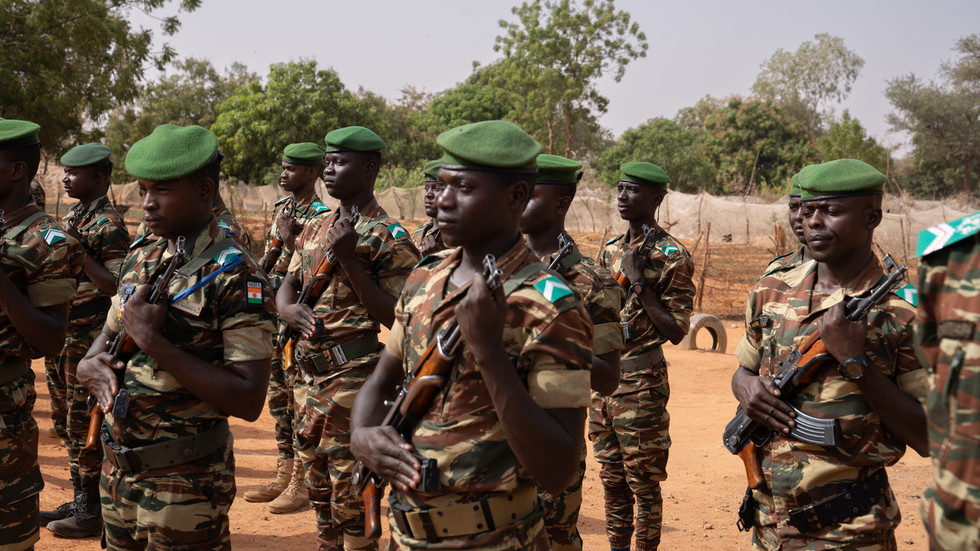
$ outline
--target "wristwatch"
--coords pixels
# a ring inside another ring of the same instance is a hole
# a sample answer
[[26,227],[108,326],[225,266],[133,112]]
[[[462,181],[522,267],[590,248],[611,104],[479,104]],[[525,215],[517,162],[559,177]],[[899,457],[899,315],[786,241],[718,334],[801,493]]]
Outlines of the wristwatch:
[[632,284],[629,289],[630,292],[639,295],[645,289],[646,285],[646,281],[639,281]]
[[866,371],[871,365],[871,360],[865,353],[860,356],[849,358],[838,366],[838,370],[842,377],[847,380],[853,382],[859,381],[864,375]]

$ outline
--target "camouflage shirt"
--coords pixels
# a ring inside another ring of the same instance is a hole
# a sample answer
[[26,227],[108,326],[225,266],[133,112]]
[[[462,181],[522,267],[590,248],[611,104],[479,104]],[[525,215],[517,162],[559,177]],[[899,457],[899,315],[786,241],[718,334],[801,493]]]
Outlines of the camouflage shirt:
[[[392,297],[397,297],[407,276],[419,259],[419,254],[404,228],[394,218],[392,220],[373,198],[360,212],[360,218],[354,229],[358,235],[355,254],[374,282]],[[332,274],[326,287],[312,310],[319,326],[322,322],[322,330],[311,339],[299,339],[296,355],[311,355],[365,334],[380,332],[380,322],[372,317],[354,291],[342,267],[338,265]],[[339,217],[339,208],[330,216],[318,216],[297,239],[296,247],[287,270],[303,285],[308,281],[328,250],[326,234]]]
[[[86,254],[102,265],[117,278],[123,260],[128,253],[130,238],[123,219],[105,195],[85,206],[78,202],[63,219],[63,223],[78,230],[80,234],[80,242]],[[76,298],[72,303],[72,325],[78,328],[86,328],[104,323],[106,308],[79,316],[78,312],[85,309],[85,305],[107,301],[108,295],[100,290],[87,274],[83,271]]]
[[228,209],[223,200],[220,200],[218,205],[213,208],[213,212],[217,219],[218,227],[241,244],[245,251],[251,255],[251,239],[246,229]]
[[[438,506],[471,501],[489,492],[505,492],[536,485],[532,475],[518,463],[509,446],[480,372],[466,345],[461,343],[449,382],[420,423],[410,441],[420,456],[436,458],[442,490],[439,494],[419,494],[405,495],[393,490],[399,501],[418,507]],[[589,406],[592,329],[586,313],[571,290],[554,273],[539,266],[508,296],[503,335],[504,347],[534,401],[542,408],[582,408]],[[449,278],[461,261],[462,251],[457,249],[446,257],[429,257],[412,272],[397,303],[394,324],[386,344],[389,353],[402,360],[406,370],[414,367],[427,346],[454,316],[454,309],[470,285],[456,288]],[[535,262],[522,237],[497,263],[502,272],[501,281],[505,282],[521,269]]]
[[[176,346],[221,368],[229,363],[272,359],[273,306],[266,279],[249,255],[241,250],[241,245],[227,237],[213,219],[195,235],[187,236],[185,261],[172,281],[168,291],[170,306],[162,334]],[[125,385],[132,397],[127,417],[113,420],[111,415],[107,416],[117,442],[129,446],[138,446],[196,433],[209,428],[228,415],[201,400],[182,385],[150,356],[140,351],[130,358],[126,366]],[[119,293],[113,298],[113,306],[107,321],[111,329],[119,331],[119,306],[121,298],[131,294],[130,287],[149,283],[164,270],[171,255],[167,252],[168,240],[160,238],[151,239],[144,236],[135,241],[121,268]],[[181,292],[196,286],[210,274],[215,277],[176,303],[172,300]],[[234,257],[242,257],[236,265]]]
[[[439,231],[435,219],[431,218],[415,229],[412,235],[412,240],[416,247],[420,249],[422,248],[422,243],[426,236]],[[441,245],[437,250],[431,252],[437,252],[440,250],[445,250],[446,246],[442,242],[441,237],[436,240]]]
[[[794,407],[814,417],[839,419],[843,439],[837,447],[826,447],[801,442],[780,433],[774,434],[771,443],[761,448],[761,460],[766,490],[753,492],[761,507],[757,517],[762,524],[776,527],[780,537],[800,538],[798,530],[787,523],[789,510],[809,505],[833,495],[882,467],[894,464],[905,452],[905,444],[886,430],[877,415],[863,397],[857,383],[845,380],[835,368],[821,369],[813,382],[799,390],[793,401]],[[817,330],[817,321],[827,310],[847,297],[859,296],[875,285],[883,274],[881,262],[875,260],[847,287],[828,296],[816,290],[817,262],[809,262],[790,270],[761,278],[750,292],[747,309],[746,334],[735,351],[740,365],[763,376],[774,376],[779,362]],[[916,358],[912,345],[915,308],[894,293],[869,312],[865,349],[872,362],[904,392],[918,400],[924,399],[927,388],[926,376]],[[879,502],[866,513],[849,520],[844,524],[827,527],[820,534],[821,540],[844,541],[853,538],[870,537],[896,527],[901,515],[893,498],[884,509]]]
[[933,549],[980,549],[980,462],[980,428],[976,421],[980,391],[980,295],[976,292],[980,281],[980,211],[962,219],[923,231],[919,238],[920,265],[918,283],[919,299],[916,345],[922,364],[929,373],[929,391],[927,403],[929,439],[933,470],[933,479],[923,495],[922,512]]
[[[314,218],[330,213],[330,208],[323,204],[315,193],[308,204],[297,204],[293,210],[294,228],[293,235],[298,237]],[[290,205],[291,195],[276,202],[269,231],[266,237],[265,246],[265,255],[269,254],[269,249],[273,240],[278,234],[278,218]],[[275,277],[282,278],[286,274],[293,251],[284,241],[276,261],[268,274],[270,278]]]
[[797,251],[778,256],[772,259],[763,273],[763,277],[779,272],[784,272],[792,269],[802,264],[804,257],[804,248],[802,245]]

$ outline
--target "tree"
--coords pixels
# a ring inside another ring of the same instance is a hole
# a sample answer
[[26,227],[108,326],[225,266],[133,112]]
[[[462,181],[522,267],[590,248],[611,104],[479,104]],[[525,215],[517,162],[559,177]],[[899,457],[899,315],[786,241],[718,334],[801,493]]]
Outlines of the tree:
[[705,120],[712,114],[722,109],[726,106],[727,102],[721,99],[716,98],[710,95],[706,95],[693,106],[680,109],[674,119],[677,123],[688,130],[703,131],[705,127]]
[[[28,119],[41,125],[40,136],[48,151],[58,154],[86,138],[85,124],[96,122],[118,104],[131,102],[138,94],[146,64],[153,63],[160,69],[174,57],[173,49],[165,45],[159,53],[151,51],[152,33],[145,29],[133,29],[125,16],[132,8],[151,13],[167,4],[170,0],[74,0],[70,2],[48,1],[1,0],[0,8],[0,117]],[[162,33],[170,36],[180,27],[176,16],[162,19]],[[200,0],[179,0],[180,9],[193,12],[200,4]]]
[[503,89],[513,90],[527,100],[517,122],[542,142],[550,154],[559,151],[566,156],[572,156],[576,146],[582,147],[598,129],[597,114],[606,113],[608,100],[597,92],[596,83],[605,74],[610,72],[617,83],[622,79],[627,65],[636,58],[645,57],[648,46],[645,35],[626,11],[616,11],[613,0],[585,0],[581,8],[570,0],[534,0],[512,9],[516,22],[499,21],[504,34],[496,38],[494,49],[505,56],[493,71],[485,73],[491,84]]
[[939,82],[924,82],[912,74],[890,81],[885,93],[895,110],[887,116],[893,130],[906,131],[912,135],[914,168],[914,181],[917,185],[916,194],[945,196],[955,192],[977,194],[980,186],[980,34],[975,34],[958,40],[955,49],[961,56],[955,63],[942,63]]
[[852,85],[857,79],[864,64],[864,60],[844,45],[843,39],[824,33],[815,35],[816,42],[805,41],[793,54],[780,48],[762,64],[762,70],[752,88],[758,96],[776,101],[786,110],[804,122],[812,132],[818,131],[825,113],[821,111],[821,106],[830,101],[841,102],[850,94]]
[[886,172],[888,168],[888,153],[873,137],[867,136],[865,129],[857,119],[852,119],[848,110],[845,110],[841,118],[832,122],[825,134],[817,139],[821,162],[830,161],[845,158],[859,159],[873,166],[881,172]]
[[729,99],[726,107],[711,115],[705,121],[706,137],[704,142],[706,154],[716,167],[718,180],[730,192],[752,194],[757,188],[757,183],[771,192],[780,193],[786,188],[792,175],[817,158],[811,133],[796,119],[784,113],[780,107],[771,101],[755,99],[747,100],[734,97]]

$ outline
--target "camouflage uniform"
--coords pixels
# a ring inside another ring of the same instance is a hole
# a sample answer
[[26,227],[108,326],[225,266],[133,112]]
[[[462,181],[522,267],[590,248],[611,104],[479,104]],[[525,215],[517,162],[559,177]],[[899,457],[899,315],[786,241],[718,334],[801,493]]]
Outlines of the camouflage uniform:
[[[494,518],[517,519],[480,533],[483,526],[453,522],[448,528],[465,530],[459,535],[426,541],[425,536],[402,528],[403,519],[389,506],[389,521],[393,540],[403,549],[477,549],[487,551],[549,548],[543,529],[542,512],[535,499],[537,485],[532,475],[519,464],[509,447],[478,368],[464,342],[460,349],[450,382],[421,421],[410,441],[420,457],[437,459],[440,490],[436,493],[390,491],[393,499],[412,516],[421,508],[429,508],[433,518],[440,516],[440,509],[463,503],[468,511],[471,503],[486,497]],[[522,238],[497,261],[506,294],[509,284],[517,287],[508,295],[503,334],[504,347],[536,403],[544,409],[586,407],[589,400],[589,370],[593,337],[591,323],[572,292],[555,274],[536,263]],[[456,288],[449,278],[462,259],[460,249],[445,257],[429,257],[410,275],[395,310],[396,320],[386,344],[389,353],[401,359],[406,370],[414,366],[429,343],[454,315],[454,308],[468,287]],[[497,504],[513,496],[513,509],[509,511]]]
[[980,470],[976,467],[980,461],[980,448],[977,444],[978,430],[975,420],[980,398],[980,336],[977,329],[980,318],[980,302],[976,290],[980,282],[980,211],[962,219],[923,231],[919,238],[919,300],[916,346],[925,369],[929,372],[928,416],[929,437],[934,477],[924,494],[921,512],[934,549],[972,550],[980,548]]
[[[422,243],[426,236],[438,231],[436,220],[431,218],[419,226],[412,234],[412,240],[416,247],[420,249],[422,248]],[[433,252],[436,252],[447,249],[445,245],[439,238],[437,241],[441,246]]]
[[[130,447],[140,458],[142,465],[131,465],[123,454],[114,452],[107,443],[101,482],[102,511],[109,549],[230,548],[228,512],[235,494],[233,443],[226,415],[192,394],[148,355],[139,350],[126,364],[125,385],[132,397],[126,417],[106,416],[106,425],[115,445]],[[264,360],[272,358],[271,338],[274,329],[271,299],[267,284],[251,257],[220,230],[214,218],[195,235],[187,236],[186,260],[168,289],[171,302],[163,332],[173,344],[219,367],[228,363]],[[165,268],[168,240],[143,237],[134,242],[120,272],[120,286],[107,322],[111,329],[119,331],[117,314],[121,297],[131,293],[132,286],[144,285]],[[216,277],[175,303],[172,298],[217,272]],[[167,463],[167,454],[155,446],[168,445],[184,453]],[[193,440],[192,445],[180,442],[181,437]],[[236,256],[243,260],[235,266]]]
[[[757,549],[896,549],[894,530],[900,519],[899,508],[885,478],[883,467],[894,464],[904,453],[906,445],[886,431],[855,383],[846,380],[834,369],[821,369],[816,380],[798,391],[793,406],[814,417],[839,419],[843,438],[836,448],[804,443],[777,432],[770,443],[759,449],[765,487],[752,493],[756,503],[752,546]],[[807,262],[794,269],[760,279],[749,294],[745,336],[735,351],[741,366],[763,376],[773,376],[778,363],[817,329],[817,321],[827,310],[847,297],[859,296],[878,282],[884,270],[876,259],[846,288],[829,296],[815,290],[817,263]],[[872,362],[904,392],[921,401],[926,392],[926,374],[917,361],[911,344],[915,308],[895,293],[869,312],[865,350]],[[810,524],[805,533],[789,522],[791,511],[850,490],[857,483],[880,483],[882,490],[869,510],[840,523],[822,526]]]
[[[590,259],[582,255],[575,243],[569,253],[560,260],[556,270],[576,293],[588,313],[594,329],[592,351],[593,357],[619,351],[624,347],[623,334],[619,324],[619,313],[622,309],[625,291],[615,280],[608,270],[597,265]],[[582,550],[583,542],[577,528],[577,522],[582,500],[582,488],[586,467],[586,449],[583,443],[578,471],[571,485],[558,496],[542,490],[538,492],[545,504],[544,519],[552,550],[559,551]],[[540,260],[549,267],[554,259],[554,254]]]
[[[297,381],[297,395],[307,392],[306,406],[300,406],[302,418],[296,429],[296,452],[306,468],[310,500],[316,510],[320,549],[375,549],[378,543],[364,537],[364,507],[359,495],[353,492],[350,481],[355,460],[350,452],[350,411],[356,392],[370,375],[378,360],[381,346],[376,338],[381,324],[370,315],[352,288],[342,267],[338,265],[312,311],[321,328],[312,339],[299,339],[295,349],[296,362],[301,372]],[[372,199],[360,212],[360,219],[354,230],[358,233],[355,254],[375,282],[391,296],[396,297],[419,256],[406,231]],[[288,271],[303,285],[309,280],[328,248],[326,234],[339,217],[339,210],[328,217],[317,217],[298,239]],[[340,366],[331,360],[330,350],[342,345],[349,361]]]
[[[68,454],[70,473],[74,482],[80,478],[95,479],[101,471],[102,449],[91,450],[84,447],[90,420],[90,410],[87,404],[88,390],[76,380],[76,370],[78,363],[85,355],[94,340],[101,332],[110,303],[110,297],[99,289],[83,270],[76,297],[72,302],[65,345],[60,354],[45,360],[47,384],[51,399],[51,415],[55,429],[64,442]],[[78,230],[83,251],[117,277],[123,258],[127,255],[130,238],[122,218],[105,195],[86,205],[76,204],[63,219],[63,223]]]
[[[269,411],[275,421],[275,435],[279,459],[294,459],[293,439],[293,427],[296,422],[295,400],[293,391],[297,374],[295,367],[287,372],[281,357],[281,351],[278,351],[272,365],[268,394]],[[294,224],[294,235],[298,236],[313,219],[330,211],[314,193],[309,204],[296,206],[293,212]],[[277,260],[268,274],[270,281],[280,282],[286,274],[293,251],[283,242]],[[272,242],[278,233],[278,227],[276,221],[282,212],[288,208],[290,197],[285,197],[276,202],[273,214],[273,221],[266,239],[265,250],[267,256]],[[280,323],[279,332],[284,328]],[[273,287],[279,286],[274,282]]]
[[[38,460],[38,428],[31,414],[36,396],[33,372],[30,368],[31,358],[39,356],[14,327],[6,313],[0,310],[0,497],[0,548],[12,550],[29,549],[39,538],[39,494],[43,486]],[[73,299],[83,263],[82,251],[75,240],[63,234],[53,219],[32,203],[13,212],[5,213],[0,240],[0,266],[18,289],[28,298],[33,306],[43,308],[65,304]]]
[[[228,209],[223,200],[220,200],[218,205],[214,206],[212,211],[216,218],[219,228],[239,243],[251,256],[251,240],[247,231]],[[147,236],[150,232],[145,222],[141,222],[136,233],[136,238]]]
[[763,277],[779,272],[785,272],[797,267],[803,263],[804,257],[804,247],[801,246],[797,251],[778,256],[772,259],[763,273]]
[[[620,322],[630,328],[634,336],[626,341],[621,359],[622,373],[620,385],[610,397],[593,393],[589,437],[593,441],[594,455],[601,467],[600,478],[604,488],[607,535],[612,548],[629,548],[634,527],[633,506],[635,498],[637,508],[635,524],[638,550],[656,549],[659,544],[662,521],[662,500],[660,484],[667,477],[666,468],[669,445],[669,415],[666,409],[669,393],[666,365],[660,346],[668,339],[656,329],[637,296],[630,294],[620,315]],[[643,279],[671,314],[679,327],[687,331],[695,293],[693,281],[693,262],[682,244],[659,227],[644,267]],[[630,248],[639,246],[645,237],[640,233],[628,244],[625,234],[608,241],[602,254],[601,265],[615,274],[621,269],[623,256]]]
[[38,179],[33,178],[30,187],[30,192],[33,199],[41,211],[45,209],[46,196],[44,188]]

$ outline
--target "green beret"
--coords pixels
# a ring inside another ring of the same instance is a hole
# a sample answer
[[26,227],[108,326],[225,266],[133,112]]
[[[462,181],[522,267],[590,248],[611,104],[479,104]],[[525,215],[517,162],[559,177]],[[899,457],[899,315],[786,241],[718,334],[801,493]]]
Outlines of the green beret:
[[353,151],[364,152],[379,151],[385,148],[386,144],[370,129],[360,126],[351,126],[333,130],[325,135],[326,152],[332,152]]
[[581,162],[576,161],[560,156],[548,154],[540,154],[537,158],[537,162],[539,170],[537,181],[538,184],[577,184],[583,173],[579,171],[583,166]]
[[41,143],[38,136],[39,125],[33,122],[11,119],[0,119],[0,150],[8,150]]
[[433,160],[426,163],[424,167],[425,181],[428,182],[432,181],[436,181],[441,164],[440,160]]
[[101,166],[110,164],[111,148],[97,143],[89,143],[87,144],[79,145],[71,149],[60,158],[61,165],[65,167],[78,167]]
[[299,165],[316,165],[322,163],[325,152],[315,143],[308,142],[290,144],[285,147],[282,159],[283,162]]
[[662,187],[671,182],[670,178],[664,170],[660,167],[651,163],[645,162],[628,162],[621,165],[621,172],[619,180],[632,183]]
[[125,167],[128,173],[137,178],[155,181],[173,180],[192,173],[202,168],[215,159],[218,152],[218,140],[211,131],[196,125],[181,127],[170,124],[164,124],[159,126],[148,136],[136,142],[130,149],[125,159]]
[[789,197],[800,197],[802,193],[799,182],[799,172],[793,176],[791,180],[791,184],[789,192]]
[[518,126],[510,122],[499,120],[490,120],[463,125],[444,132],[437,137],[437,144],[444,149],[444,155],[440,162],[442,167],[457,170],[475,170],[524,173],[533,174],[537,172],[536,158],[542,147],[534,139]]
[[793,179],[798,182],[802,192],[800,197],[804,200],[813,200],[831,197],[882,194],[886,176],[864,161],[853,159],[840,159],[824,163],[808,166],[802,169]]

